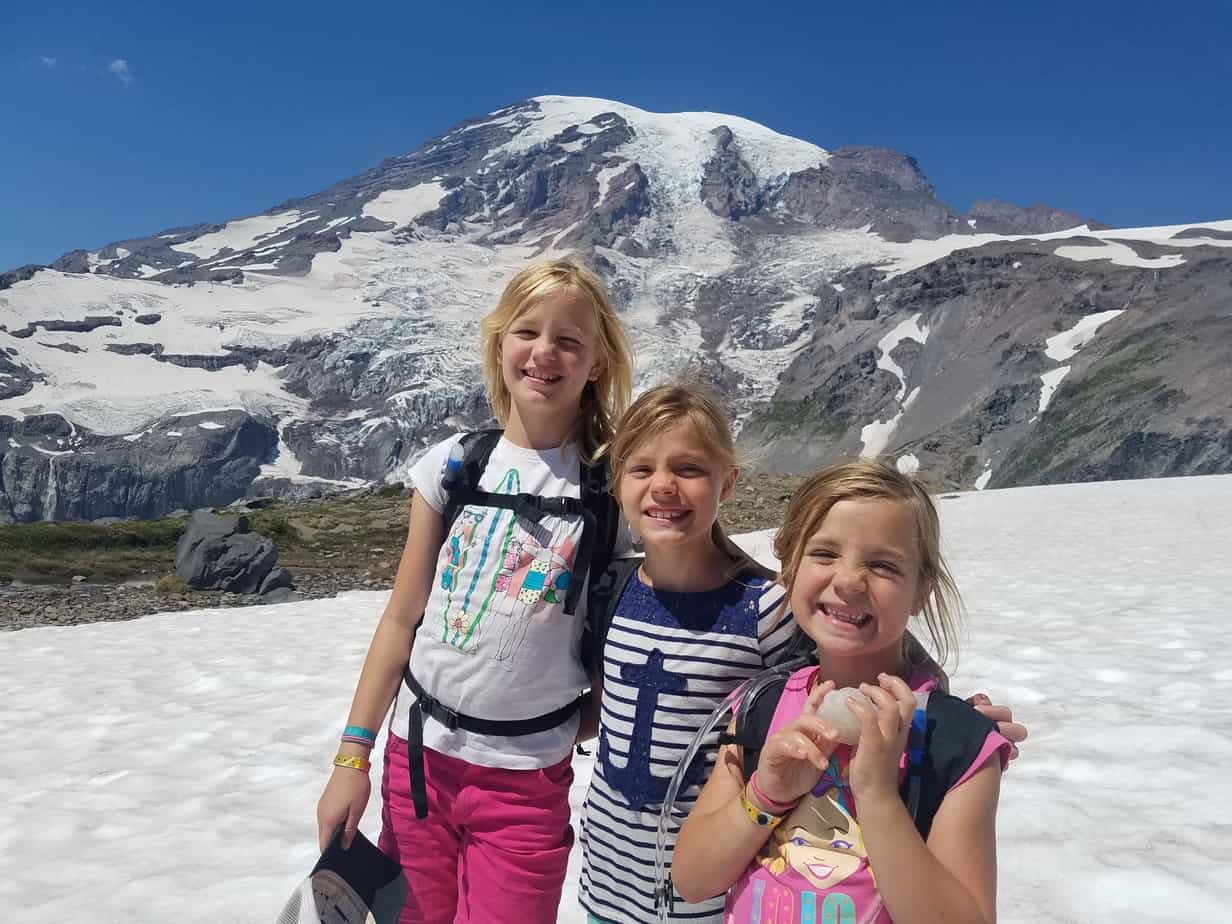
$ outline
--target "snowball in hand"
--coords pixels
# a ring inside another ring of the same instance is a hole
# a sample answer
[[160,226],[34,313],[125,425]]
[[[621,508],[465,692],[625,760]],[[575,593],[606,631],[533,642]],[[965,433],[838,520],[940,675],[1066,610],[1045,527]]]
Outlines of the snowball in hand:
[[849,700],[871,705],[871,701],[859,689],[848,687],[831,691],[826,694],[818,710],[818,716],[835,730],[840,741],[850,745],[856,744],[860,735],[862,724],[860,718],[846,706]]

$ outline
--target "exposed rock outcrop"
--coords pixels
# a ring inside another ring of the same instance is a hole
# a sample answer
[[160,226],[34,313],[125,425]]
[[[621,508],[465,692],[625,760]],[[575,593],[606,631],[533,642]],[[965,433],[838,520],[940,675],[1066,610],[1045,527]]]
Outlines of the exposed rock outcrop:
[[198,590],[219,590],[235,593],[262,593],[293,586],[290,574],[285,568],[276,567],[277,553],[273,540],[250,531],[247,517],[218,515],[206,510],[198,510],[193,512],[176,548],[175,573],[191,587]]
[[1060,231],[1085,225],[1093,230],[1108,227],[1103,224],[1073,213],[1043,205],[1023,207],[993,199],[974,202],[967,215],[973,231],[979,233],[1012,234],[1039,234]]
[[[892,457],[910,454],[945,487],[1000,486],[1232,471],[1232,415],[1227,412],[1232,386],[1232,319],[1225,308],[1232,285],[1232,259],[1216,248],[1187,250],[1187,263],[1161,271],[1106,262],[1078,264],[1051,254],[1054,243],[999,243],[964,251],[888,281],[857,290],[857,276],[848,276],[835,313],[818,314],[810,345],[795,358],[771,404],[754,411],[741,432],[741,443],[771,471],[800,471],[863,451],[879,427],[891,432],[882,449]],[[911,319],[926,334],[924,343],[910,333],[886,357],[879,346],[889,333]],[[1091,334],[1074,340],[1072,353],[1063,352],[1063,335],[1091,318],[1103,319]],[[875,316],[861,309],[875,302]],[[902,370],[901,381],[888,366]]]
[[272,459],[278,440],[275,428],[240,411],[187,415],[160,421],[129,437],[99,435],[74,426],[57,414],[37,415],[20,420],[0,416],[0,522],[28,522],[37,520],[96,519],[106,516],[156,518],[177,509],[226,504],[243,497],[265,462]]
[[873,231],[892,241],[939,237],[951,233],[969,233],[970,227],[958,214],[937,200],[934,190],[913,158],[891,150],[869,147],[848,147],[835,151],[826,164],[792,174],[783,186],[769,197],[768,206],[772,211],[812,224],[835,229],[870,226]]

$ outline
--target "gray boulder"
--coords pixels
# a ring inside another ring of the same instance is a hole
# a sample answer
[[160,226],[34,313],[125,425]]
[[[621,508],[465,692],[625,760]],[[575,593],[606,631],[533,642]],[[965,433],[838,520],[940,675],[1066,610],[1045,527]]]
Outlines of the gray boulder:
[[261,602],[264,604],[279,604],[298,601],[302,599],[299,593],[293,589],[288,587],[281,587],[271,591],[267,594],[263,594]]
[[187,529],[177,544],[174,572],[194,589],[220,590],[237,593],[257,593],[275,566],[277,554],[273,541],[259,534],[250,532],[247,518],[222,516],[201,509],[191,515]]
[[261,583],[258,592],[263,597],[277,590],[294,588],[294,582],[291,572],[283,566],[275,566],[266,576]]

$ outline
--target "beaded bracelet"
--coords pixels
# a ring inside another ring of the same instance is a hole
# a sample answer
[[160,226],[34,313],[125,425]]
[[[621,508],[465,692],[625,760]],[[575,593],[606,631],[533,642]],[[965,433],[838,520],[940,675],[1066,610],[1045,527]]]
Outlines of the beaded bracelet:
[[334,759],[333,764],[338,767],[345,767],[358,770],[364,772],[368,772],[371,767],[370,761],[364,758],[352,755],[338,754]]
[[347,725],[344,729],[343,736],[351,736],[360,737],[372,742],[377,738],[376,732],[364,727],[355,725]]

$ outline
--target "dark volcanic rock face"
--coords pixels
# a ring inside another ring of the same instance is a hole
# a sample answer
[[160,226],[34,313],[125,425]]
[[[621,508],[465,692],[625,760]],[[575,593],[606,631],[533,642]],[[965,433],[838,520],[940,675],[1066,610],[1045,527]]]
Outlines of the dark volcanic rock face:
[[211,414],[182,416],[159,422],[134,439],[96,435],[73,426],[58,415],[42,415],[21,420],[0,416],[0,522],[28,522],[37,520],[94,519],[108,516],[154,518],[178,509],[227,504],[244,496],[263,463],[272,459],[278,436],[272,427],[237,411]]
[[852,147],[836,150],[825,165],[793,174],[769,200],[769,207],[799,220],[829,228],[856,228],[867,226],[888,240],[903,241],[919,238],[933,238],[952,233],[967,233],[971,230],[959,215],[937,200],[933,189],[913,158],[886,149],[862,147]]
[[1012,234],[1036,234],[1060,231],[1084,225],[1092,229],[1100,229],[1107,226],[1072,213],[1046,206],[1023,207],[993,199],[974,202],[967,217],[976,223],[972,229],[979,233]]
[[[1162,271],[1099,262],[1080,264],[1050,255],[1050,245],[997,243],[959,253],[860,292],[850,276],[835,313],[818,315],[811,345],[798,355],[769,406],[753,413],[740,435],[746,448],[762,447],[762,459],[772,471],[798,471],[861,452],[869,435],[863,429],[874,421],[898,420],[884,450],[892,457],[912,454],[942,487],[969,487],[987,471],[982,485],[999,486],[1232,471],[1227,395],[1232,394],[1232,318],[1226,310],[1232,287],[1232,259],[1216,250],[1187,250],[1188,263]],[[903,371],[905,383],[877,364],[883,355],[878,345],[898,325],[912,317],[926,332],[926,341],[901,339],[889,356]],[[1049,357],[1049,341],[1093,315],[1106,319],[1071,357]],[[1042,413],[1043,376],[1070,367]],[[872,319],[860,311],[871,293],[879,311]]]
[[26,394],[31,391],[35,383],[44,380],[43,376],[11,358],[9,354],[0,351],[0,399],[16,397]]
[[732,144],[734,136],[729,128],[722,126],[711,132],[715,136],[716,154],[705,164],[701,187],[701,197],[706,206],[717,215],[726,218],[737,219],[757,212],[763,204],[763,196],[756,175]]
[[31,279],[43,267],[38,265],[28,264],[7,272],[0,273],[0,291],[7,289],[17,283]]

